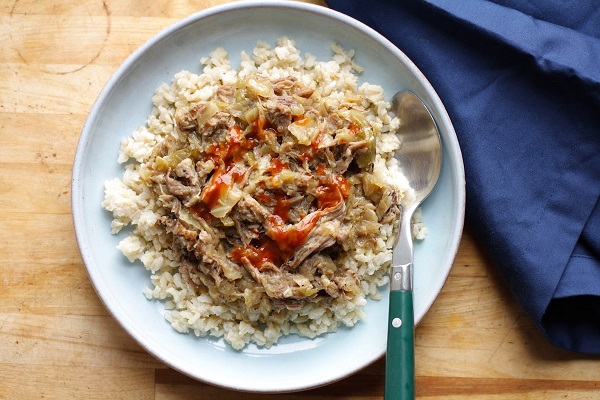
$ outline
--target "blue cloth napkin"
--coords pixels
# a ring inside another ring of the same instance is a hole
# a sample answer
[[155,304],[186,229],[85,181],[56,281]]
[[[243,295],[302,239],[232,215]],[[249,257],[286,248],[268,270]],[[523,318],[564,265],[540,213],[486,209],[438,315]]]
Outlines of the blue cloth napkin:
[[394,1],[328,0],[328,5],[369,25],[397,45],[429,79],[447,108],[456,130],[463,154],[467,181],[467,220],[517,299],[551,343],[562,348],[583,353],[600,354],[600,9],[597,0],[460,0],[416,0]]

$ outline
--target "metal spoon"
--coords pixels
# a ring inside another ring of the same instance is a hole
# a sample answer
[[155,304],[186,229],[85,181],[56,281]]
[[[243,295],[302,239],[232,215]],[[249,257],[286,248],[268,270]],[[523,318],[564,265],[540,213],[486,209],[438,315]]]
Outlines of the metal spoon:
[[407,91],[400,91],[392,99],[392,112],[402,120],[397,134],[401,142],[401,147],[396,156],[401,171],[414,191],[414,201],[402,210],[399,236],[393,255],[390,276],[390,300],[388,324],[388,335],[384,400],[414,399],[415,380],[414,367],[414,322],[413,299],[413,245],[411,219],[415,210],[432,191],[440,175],[442,154],[439,132],[434,120],[424,103],[414,93]]

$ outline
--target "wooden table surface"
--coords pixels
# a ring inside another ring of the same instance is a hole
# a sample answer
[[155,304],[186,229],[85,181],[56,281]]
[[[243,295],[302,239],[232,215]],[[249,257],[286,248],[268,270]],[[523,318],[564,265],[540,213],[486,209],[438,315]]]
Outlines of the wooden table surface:
[[[198,382],[170,369],[145,352],[108,314],[91,284],[76,245],[70,206],[72,164],[80,132],[91,106],[108,79],[129,54],[162,29],[191,13],[226,1],[212,0],[1,0],[0,9],[0,264],[2,273],[0,291],[0,398],[5,399],[313,399],[362,400],[383,398],[384,364],[381,360],[345,380],[321,388],[294,394],[262,395],[229,391]],[[600,358],[567,353],[548,344],[514,300],[472,236],[467,225],[452,272],[438,299],[416,330],[416,389],[419,399],[600,399]]]

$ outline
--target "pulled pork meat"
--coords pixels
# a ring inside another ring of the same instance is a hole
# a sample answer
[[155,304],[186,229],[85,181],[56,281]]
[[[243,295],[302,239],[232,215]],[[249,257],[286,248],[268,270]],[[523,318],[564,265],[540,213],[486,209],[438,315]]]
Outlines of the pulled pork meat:
[[332,110],[315,92],[292,77],[272,81],[256,75],[219,88],[211,100],[177,109],[174,115],[177,129],[154,149],[153,155],[145,164],[142,176],[156,194],[165,212],[158,222],[169,235],[180,265],[179,272],[193,285],[206,287],[213,295],[226,302],[243,301],[248,316],[262,302],[269,302],[272,309],[297,309],[309,301],[339,298],[352,298],[360,293],[360,283],[356,271],[349,267],[349,250],[373,235],[382,223],[389,222],[399,216],[398,193],[375,178],[372,172],[375,155],[375,133],[365,118],[361,96]]

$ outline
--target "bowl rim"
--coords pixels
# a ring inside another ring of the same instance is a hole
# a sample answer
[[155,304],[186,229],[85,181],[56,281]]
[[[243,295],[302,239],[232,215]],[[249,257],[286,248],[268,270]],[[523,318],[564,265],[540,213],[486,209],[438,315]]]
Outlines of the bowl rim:
[[[441,111],[438,122],[446,127],[449,136],[456,138],[455,130],[446,109],[428,80],[413,62],[389,40],[365,24],[345,14],[320,5],[293,1],[285,2],[274,0],[244,0],[210,7],[189,15],[162,29],[130,54],[113,73],[104,86],[90,110],[81,132],[74,159],[71,180],[71,196],[72,218],[79,250],[95,291],[112,317],[144,350],[168,366],[194,379],[216,386],[244,392],[263,393],[277,393],[302,391],[330,384],[343,379],[366,367],[381,358],[384,354],[380,354],[358,369],[352,370],[326,381],[308,385],[293,387],[288,390],[251,389],[226,385],[199,377],[177,366],[173,361],[162,356],[143,340],[142,333],[121,321],[115,306],[106,301],[101,289],[103,285],[98,271],[88,267],[92,261],[85,237],[85,214],[79,204],[83,194],[80,183],[83,179],[83,156],[89,146],[91,132],[99,117],[102,106],[120,81],[142,56],[160,42],[175,33],[202,20],[219,14],[249,9],[264,8],[289,9],[315,14],[341,23],[359,31],[382,46],[397,58],[402,60],[415,76],[429,98],[429,104]],[[444,145],[451,159],[450,163],[456,195],[457,207],[454,213],[456,223],[450,236],[457,239],[451,242],[447,257],[452,261],[444,276],[433,289],[439,293],[446,281],[458,251],[464,225],[465,207],[465,174],[460,147],[457,140],[445,141]],[[434,296],[424,305],[422,315],[415,315],[415,324],[419,323],[438,296]]]

